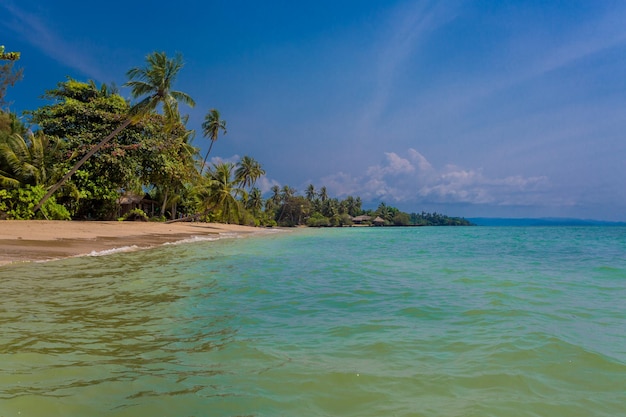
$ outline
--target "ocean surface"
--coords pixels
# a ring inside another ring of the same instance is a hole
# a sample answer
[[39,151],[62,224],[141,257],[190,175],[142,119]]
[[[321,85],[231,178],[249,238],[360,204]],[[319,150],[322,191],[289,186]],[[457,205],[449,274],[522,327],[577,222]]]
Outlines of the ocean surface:
[[384,228],[304,229],[253,237],[164,246],[154,250],[0,267],[0,417],[77,416],[374,416],[613,417],[626,415],[626,227],[444,227],[440,228]]

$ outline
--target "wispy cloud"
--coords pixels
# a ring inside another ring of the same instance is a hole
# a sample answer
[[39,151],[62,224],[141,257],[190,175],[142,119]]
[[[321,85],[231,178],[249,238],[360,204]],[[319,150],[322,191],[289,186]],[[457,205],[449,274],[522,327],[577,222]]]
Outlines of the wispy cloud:
[[370,123],[377,121],[390,102],[392,89],[397,85],[399,73],[407,61],[416,51],[421,43],[425,41],[429,34],[455,17],[455,8],[453,2],[425,2],[407,2],[394,9],[383,28],[377,45],[371,52],[372,57],[371,61],[374,73],[373,80],[373,87],[370,99],[362,110],[361,122],[364,130],[368,129]]
[[441,168],[436,168],[420,153],[414,149],[409,149],[404,156],[391,152],[384,153],[384,160],[379,164],[369,167],[365,175],[355,176],[342,172],[326,177],[322,181],[332,193],[339,196],[358,195],[365,201],[385,200],[389,203],[418,202],[453,204],[528,205],[546,203],[546,195],[551,185],[545,176],[526,177],[519,175],[509,176],[502,178],[491,178],[484,174],[482,169],[467,169],[454,165],[447,165]]
[[9,0],[0,4],[0,10],[4,9],[0,24],[6,27],[14,33],[41,51],[49,57],[62,64],[72,68],[91,78],[99,80],[107,79],[104,72],[94,61],[88,49],[80,46],[75,42],[71,42],[61,37],[52,25],[41,18],[17,6]]

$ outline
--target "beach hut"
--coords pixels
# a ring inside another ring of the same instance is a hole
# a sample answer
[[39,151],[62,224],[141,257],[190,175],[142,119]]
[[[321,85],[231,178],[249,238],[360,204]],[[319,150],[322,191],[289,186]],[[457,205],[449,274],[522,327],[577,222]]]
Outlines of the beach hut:
[[372,220],[372,217],[367,215],[359,215],[361,216],[356,216],[351,218],[353,224],[361,224],[369,222]]
[[375,226],[383,226],[385,224],[385,220],[382,218],[378,216],[373,220],[374,227]]
[[118,217],[122,217],[127,213],[135,209],[140,209],[149,216],[154,217],[155,209],[157,202],[150,199],[150,197],[147,193],[143,196],[137,194],[131,193],[124,193],[118,200]]

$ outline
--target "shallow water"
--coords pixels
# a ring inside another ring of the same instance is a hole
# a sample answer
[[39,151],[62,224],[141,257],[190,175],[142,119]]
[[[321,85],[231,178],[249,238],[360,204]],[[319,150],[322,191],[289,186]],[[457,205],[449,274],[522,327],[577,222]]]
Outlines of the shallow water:
[[612,227],[360,228],[294,231],[277,235],[170,246],[147,251],[0,268],[0,416],[383,416],[624,416],[626,391],[626,228]]

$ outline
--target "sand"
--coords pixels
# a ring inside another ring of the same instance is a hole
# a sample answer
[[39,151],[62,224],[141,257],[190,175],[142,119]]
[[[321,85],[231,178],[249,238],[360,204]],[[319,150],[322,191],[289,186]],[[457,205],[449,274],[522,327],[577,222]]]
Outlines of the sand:
[[170,224],[149,222],[122,222],[112,221],[108,222],[84,221],[19,221],[5,220],[0,222],[0,266],[18,262],[45,261],[104,252],[114,249],[125,248],[132,250],[147,249],[167,243],[176,242],[195,237],[219,236],[221,234],[252,234],[261,232],[265,229],[243,226],[212,223],[184,222]]

